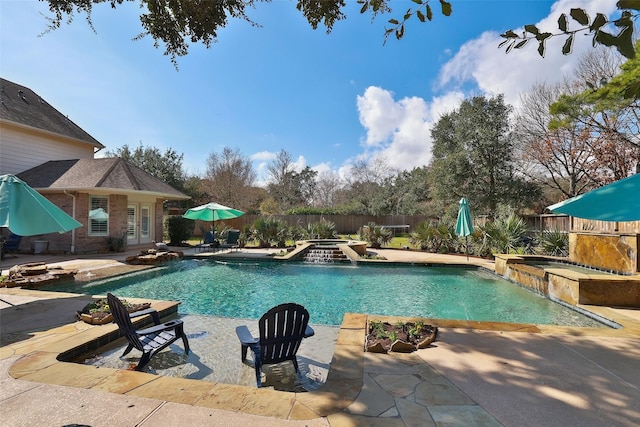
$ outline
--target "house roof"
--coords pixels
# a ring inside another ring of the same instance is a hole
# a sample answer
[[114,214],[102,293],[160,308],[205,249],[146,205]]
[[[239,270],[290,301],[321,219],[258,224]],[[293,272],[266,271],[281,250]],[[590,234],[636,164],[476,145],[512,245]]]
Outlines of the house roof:
[[161,180],[120,158],[100,158],[98,159],[82,159],[50,161],[16,175],[32,187],[41,192],[60,191],[75,191],[123,194],[144,194],[168,200],[185,200],[191,198]]
[[41,97],[29,88],[17,84],[0,77],[0,119],[5,120],[25,126],[49,132],[89,144],[100,149],[105,147],[98,141],[48,103]]

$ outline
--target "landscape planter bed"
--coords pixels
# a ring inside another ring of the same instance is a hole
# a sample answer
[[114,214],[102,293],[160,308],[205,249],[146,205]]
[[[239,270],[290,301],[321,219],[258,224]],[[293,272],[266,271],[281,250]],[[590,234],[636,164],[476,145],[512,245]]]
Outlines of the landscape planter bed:
[[[86,305],[82,310],[77,312],[79,319],[87,323],[95,325],[100,325],[110,323],[114,320],[107,303],[106,299],[101,299]],[[130,303],[125,300],[121,300],[125,305],[129,313],[131,313],[150,308],[151,303],[144,303],[136,304]]]
[[422,322],[398,322],[394,324],[374,320],[367,323],[367,335],[365,343],[365,351],[381,353],[396,352],[406,353],[429,347],[436,339],[438,332],[438,328],[434,326],[425,324]]

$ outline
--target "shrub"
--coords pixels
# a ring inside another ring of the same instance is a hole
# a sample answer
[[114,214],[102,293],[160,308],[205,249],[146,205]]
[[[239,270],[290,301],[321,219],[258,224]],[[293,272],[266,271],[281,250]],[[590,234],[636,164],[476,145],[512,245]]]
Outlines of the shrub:
[[378,249],[385,245],[389,244],[393,236],[391,230],[376,226],[376,224],[372,222],[365,226],[361,227],[358,232],[360,239],[369,243],[372,248]]
[[333,222],[322,219],[320,222],[308,224],[304,234],[306,238],[313,239],[329,239],[336,238],[335,223]]
[[526,222],[513,213],[506,217],[500,217],[495,220],[484,225],[481,229],[488,245],[494,253],[509,253],[510,251],[523,253],[524,252],[530,252],[533,240],[530,236],[527,236]]
[[419,247],[420,249],[438,253],[445,252],[443,253],[456,252],[460,246],[455,233],[455,227],[445,221],[433,222],[426,221],[418,225],[415,230],[410,236],[409,241],[412,245]]
[[270,247],[272,243],[276,243],[279,246],[284,247],[287,235],[288,228],[286,223],[272,217],[265,218],[261,217],[254,222],[251,229],[251,237],[259,241],[259,247]]
[[106,242],[109,252],[123,252],[126,245],[126,240],[127,236],[124,232],[121,236],[110,236],[106,238]]
[[568,233],[555,229],[557,230],[546,230],[540,233],[538,250],[541,254],[554,256],[567,257],[568,255],[569,238]]
[[167,226],[169,237],[170,243],[168,244],[175,246],[180,246],[183,242],[187,240],[191,237],[193,230],[193,221],[189,219],[178,216],[170,216],[167,220]]

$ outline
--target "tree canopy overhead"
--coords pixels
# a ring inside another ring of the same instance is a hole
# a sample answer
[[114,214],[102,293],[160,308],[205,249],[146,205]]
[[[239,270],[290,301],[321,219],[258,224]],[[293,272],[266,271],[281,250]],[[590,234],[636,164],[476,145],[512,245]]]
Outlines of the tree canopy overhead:
[[[135,39],[151,36],[157,48],[162,42],[165,46],[165,53],[176,65],[176,57],[187,55],[190,43],[203,43],[207,48],[217,41],[218,31],[226,27],[231,19],[241,19],[254,26],[260,26],[249,18],[247,10],[255,7],[256,3],[267,3],[272,0],[138,0],[142,11],[140,19],[143,30]],[[570,54],[577,34],[586,32],[593,35],[592,43],[616,48],[626,58],[634,58],[633,35],[636,20],[640,14],[640,0],[619,0],[616,5],[622,15],[614,20],[601,13],[596,13],[593,20],[583,8],[572,8],[568,15],[563,12],[558,19],[558,33],[542,31],[533,24],[525,25],[522,35],[510,29],[501,35],[505,40],[499,46],[506,46],[506,52],[522,48],[534,39],[538,44],[538,52],[544,57],[547,39],[554,37],[567,36],[561,52]],[[444,16],[450,16],[453,12],[452,3],[444,0],[412,0],[412,5],[400,16],[394,16],[388,19],[384,31],[384,42],[392,35],[399,40],[405,36],[405,25],[409,20],[416,19],[423,23],[433,20],[434,10],[438,10]],[[91,15],[94,5],[107,3],[114,9],[125,2],[132,2],[137,0],[40,0],[46,1],[53,16],[48,17],[50,31],[59,28],[63,22],[71,23],[75,15],[86,15],[87,22],[92,27]],[[331,32],[335,23],[346,18],[344,11],[346,0],[297,0],[296,6],[314,30],[324,24],[327,33]],[[394,14],[392,0],[357,0],[361,14],[369,13],[374,18],[383,13]]]
[[[177,57],[187,55],[190,43],[203,43],[207,48],[217,41],[218,31],[226,27],[231,19],[241,19],[254,26],[260,25],[250,19],[247,12],[258,3],[267,3],[272,0],[212,0],[208,1],[196,0],[138,0],[142,11],[140,19],[143,30],[135,39],[151,36],[157,48],[162,42],[165,46],[164,54],[169,56],[175,65]],[[125,2],[132,2],[137,0],[41,0],[48,2],[52,16],[48,18],[50,31],[59,28],[63,22],[70,24],[76,15],[86,15],[87,22],[93,28],[91,18],[93,6],[106,3],[114,9]],[[325,25],[327,34],[331,32],[335,23],[346,18],[343,10],[346,6],[346,0],[297,0],[296,7],[307,20],[313,29],[317,29],[319,25]],[[385,41],[393,33],[398,40],[404,36],[406,21],[414,17],[422,22],[431,21],[434,13],[431,4],[434,0],[412,0],[414,5],[406,11],[402,17],[389,19],[390,28],[385,28],[384,37]],[[356,0],[361,6],[360,13],[370,13],[373,18],[380,14],[392,12],[391,0]],[[451,4],[445,0],[438,0],[441,13],[447,17],[452,13]]]

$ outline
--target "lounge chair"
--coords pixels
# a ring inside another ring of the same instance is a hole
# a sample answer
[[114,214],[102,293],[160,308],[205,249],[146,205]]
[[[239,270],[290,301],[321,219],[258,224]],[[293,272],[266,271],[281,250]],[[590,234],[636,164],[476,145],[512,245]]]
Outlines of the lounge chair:
[[251,348],[253,353],[257,387],[261,387],[261,369],[263,365],[279,363],[284,361],[292,360],[296,373],[298,373],[298,364],[296,358],[296,354],[303,338],[314,336],[314,330],[308,325],[309,313],[303,306],[293,303],[285,303],[272,308],[262,316],[258,323],[260,338],[254,338],[246,326],[237,326],[236,332],[241,344],[241,361],[245,362],[248,348]]
[[220,244],[219,247],[221,248],[225,248],[236,249],[240,246],[238,242],[240,234],[240,230],[235,229],[231,229],[227,232],[227,236],[225,242]]
[[204,235],[204,239],[203,242],[195,246],[196,249],[201,249],[199,250],[203,251],[206,249],[212,249],[217,247],[218,243],[215,236],[215,232],[211,231],[207,231]]
[[7,239],[2,242],[0,250],[0,259],[4,259],[5,255],[10,252],[18,252],[20,243],[22,238],[22,236],[12,233]]
[[[112,294],[108,293],[107,298],[110,309],[113,316],[120,329],[129,343],[122,356],[123,357],[135,348],[143,353],[141,358],[136,368],[136,371],[142,371],[154,355],[161,351],[177,340],[181,338],[185,349],[185,354],[188,354],[190,350],[188,340],[183,329],[183,322],[180,320],[174,320],[164,323],[160,323],[158,314],[154,309],[150,309],[135,313],[129,314],[126,308],[120,300]],[[146,329],[136,330],[131,321],[131,317],[137,317],[144,314],[152,314],[155,325]]]

